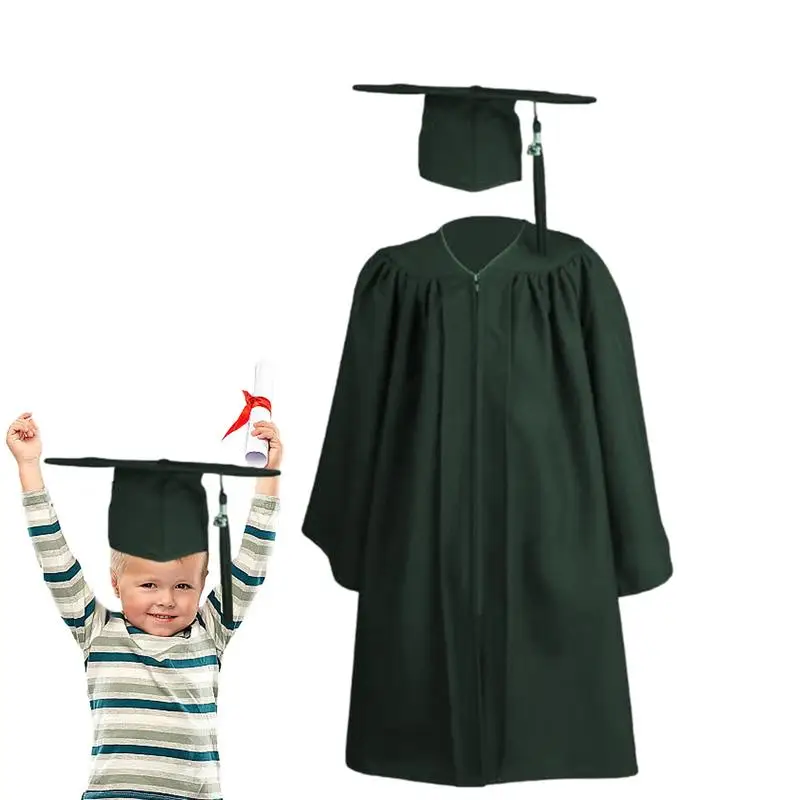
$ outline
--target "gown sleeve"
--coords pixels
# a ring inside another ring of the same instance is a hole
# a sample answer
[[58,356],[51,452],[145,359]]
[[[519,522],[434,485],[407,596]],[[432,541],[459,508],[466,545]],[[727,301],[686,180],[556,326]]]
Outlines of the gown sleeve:
[[374,459],[381,428],[385,398],[382,348],[390,325],[390,317],[384,278],[388,260],[378,251],[366,263],[359,274],[353,293],[350,312],[327,424],[315,477],[302,526],[303,534],[318,546],[327,556],[335,581],[347,589],[359,591],[363,550],[373,494]]
[[47,488],[22,492],[22,500],[30,539],[45,582],[55,602],[59,613],[86,658],[96,636],[100,633],[108,618],[107,610],[96,598],[91,588],[85,579],[82,567],[71,551],[62,532],[60,523]]
[[581,299],[582,329],[602,454],[617,583],[618,596],[636,594],[659,586],[673,575],[670,548],[660,514],[646,429],[629,320],[618,288],[606,265],[592,249],[587,247],[587,255],[581,259],[583,268],[583,289]]

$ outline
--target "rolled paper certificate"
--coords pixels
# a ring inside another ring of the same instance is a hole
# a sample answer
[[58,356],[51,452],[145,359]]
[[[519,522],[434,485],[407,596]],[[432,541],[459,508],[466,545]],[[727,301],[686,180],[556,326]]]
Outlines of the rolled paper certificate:
[[[268,441],[262,440],[252,436],[254,422],[271,420],[271,406],[255,405],[251,410],[247,427],[245,454],[245,461],[249,466],[260,467],[266,467],[268,463],[269,446]],[[257,398],[268,398],[271,402],[274,386],[274,370],[272,364],[267,360],[261,360],[255,365],[254,394]]]
[[245,403],[244,407],[237,418],[222,438],[224,439],[233,432],[246,426],[245,459],[248,465],[261,468],[268,466],[269,443],[252,435],[254,424],[261,420],[270,422],[272,408],[270,399],[273,387],[273,370],[270,362],[263,360],[256,365],[254,385],[254,393],[244,390]]

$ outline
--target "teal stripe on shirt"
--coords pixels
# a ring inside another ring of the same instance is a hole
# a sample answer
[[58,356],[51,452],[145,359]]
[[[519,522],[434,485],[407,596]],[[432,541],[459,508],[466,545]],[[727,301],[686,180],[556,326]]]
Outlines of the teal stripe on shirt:
[[[126,790],[88,790],[81,796],[81,800],[192,800],[187,796],[155,791],[133,790],[128,789]],[[222,800],[222,798],[213,798],[213,800]]]
[[32,537],[56,533],[61,530],[60,522],[56,521],[57,522],[42,525],[30,526],[28,528],[29,535]]
[[234,620],[230,623],[224,621],[222,613],[222,608],[220,602],[215,593],[215,589],[208,595],[208,599],[217,613],[224,625],[229,630],[234,630],[240,626],[241,621]]
[[176,702],[159,701],[130,698],[107,698],[105,699],[94,699],[90,701],[90,709],[107,708],[136,708],[167,711],[173,711],[187,713],[216,713],[217,709],[216,703],[194,704],[187,704]]
[[87,660],[93,662],[133,662],[152,666],[170,668],[191,668],[217,664],[217,657],[212,655],[193,658],[179,659],[158,659],[133,652],[91,652]]
[[265,580],[265,576],[253,576],[243,570],[235,564],[231,564],[231,575],[246,585],[253,586],[259,586],[263,584]]
[[157,746],[125,744],[104,744],[92,747],[92,755],[130,754],[163,756],[192,761],[219,761],[219,751],[195,751]]
[[271,540],[269,541],[275,540],[276,536],[275,531],[262,529],[249,524],[245,525],[245,533],[249,534],[260,539]]
[[43,574],[45,582],[66,582],[70,580],[74,577],[81,571],[81,567],[77,559],[72,566],[68,570],[59,572],[44,572]]
[[96,602],[94,597],[87,605],[82,616],[76,618],[62,617],[63,621],[70,627],[82,627],[90,616],[94,613]]

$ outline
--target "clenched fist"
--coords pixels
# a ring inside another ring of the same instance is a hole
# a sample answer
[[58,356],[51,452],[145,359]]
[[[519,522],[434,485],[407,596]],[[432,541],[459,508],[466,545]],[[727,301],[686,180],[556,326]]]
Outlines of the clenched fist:
[[283,448],[279,430],[273,422],[261,421],[256,421],[253,426],[252,436],[268,442],[269,446],[269,451],[267,468],[276,469],[280,467],[283,454]]
[[19,465],[38,462],[42,452],[41,439],[38,427],[33,419],[31,412],[25,412],[12,422],[7,433],[6,442]]

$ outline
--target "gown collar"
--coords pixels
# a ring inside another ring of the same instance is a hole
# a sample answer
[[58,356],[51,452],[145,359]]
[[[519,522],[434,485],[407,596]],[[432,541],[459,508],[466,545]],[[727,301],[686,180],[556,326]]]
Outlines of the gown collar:
[[[507,217],[471,216],[453,220],[442,225],[437,232],[439,240],[448,258],[456,266],[468,273],[471,277],[479,276],[485,270],[495,264],[514,251],[520,242],[529,224],[526,220]],[[477,269],[470,268],[458,257],[448,239],[446,228],[451,225],[466,224],[477,220],[484,221],[492,220],[505,223],[516,223],[511,239]]]

